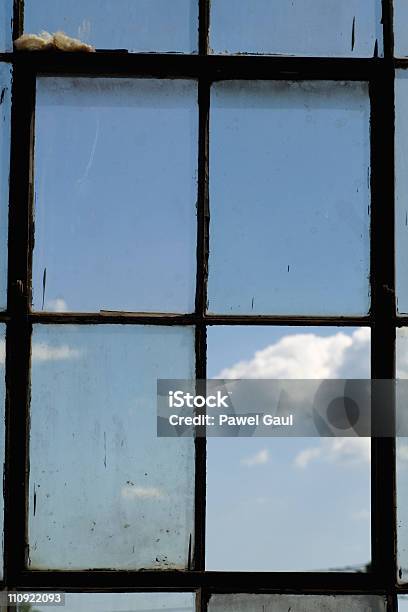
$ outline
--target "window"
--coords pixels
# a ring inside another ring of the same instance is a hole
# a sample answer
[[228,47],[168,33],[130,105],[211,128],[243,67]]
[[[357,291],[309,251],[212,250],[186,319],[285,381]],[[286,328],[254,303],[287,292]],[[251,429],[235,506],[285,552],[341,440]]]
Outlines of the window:
[[[403,439],[321,440],[221,440],[157,438],[156,431],[156,379],[161,378],[394,378],[407,376],[406,330],[408,326],[406,146],[406,18],[403,0],[300,1],[190,0],[83,1],[7,0],[0,3],[0,108],[0,424],[0,461],[4,461],[4,509],[0,506],[0,523],[4,541],[1,581],[3,591],[66,591],[66,610],[153,610],[219,612],[346,610],[354,612],[403,610],[408,594],[407,570],[406,447]],[[61,30],[95,47],[97,52],[16,51],[10,43],[23,33]],[[406,407],[391,402],[382,408],[392,414]]]

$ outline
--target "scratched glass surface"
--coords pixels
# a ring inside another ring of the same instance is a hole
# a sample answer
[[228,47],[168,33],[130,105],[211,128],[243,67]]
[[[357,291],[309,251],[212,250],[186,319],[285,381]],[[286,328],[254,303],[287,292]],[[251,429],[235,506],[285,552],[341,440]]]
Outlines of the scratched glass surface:
[[367,85],[362,83],[326,82],[254,82],[233,81],[216,83],[212,88],[210,134],[210,206],[209,311],[219,313],[310,315],[358,315],[367,313],[369,308],[370,147],[369,140],[370,109]]
[[[0,324],[0,395],[0,465],[4,466],[5,456],[5,398],[6,394],[5,383],[5,343],[6,327],[4,324]],[[4,500],[3,477],[0,484],[0,579],[3,579],[3,554],[4,550],[3,546],[4,522]]]
[[[164,593],[65,593],[65,607],[57,606],[43,606],[35,605],[35,609],[47,612],[87,612],[122,612],[126,611],[139,612],[158,612],[163,610],[170,612],[194,612],[195,608],[195,595],[192,593]],[[19,607],[17,612],[25,612],[26,608]]]
[[347,57],[371,57],[383,54],[383,40],[381,20],[381,0],[349,0],[342,2],[334,0],[246,0],[211,0],[210,45],[214,53],[241,53],[283,55]]
[[198,47],[198,0],[134,0],[83,0],[79,2],[74,0],[25,0],[24,13],[24,31],[37,33],[43,30],[53,32],[61,30],[68,34],[92,45],[99,49],[123,49],[136,52],[164,52],[195,53]]
[[[408,438],[402,437],[397,437],[396,442],[397,450],[396,454],[397,476],[397,550],[398,576],[400,582],[405,584],[408,580],[408,508],[407,504],[408,494]],[[408,328],[398,328],[396,334],[396,356],[397,378],[408,379]],[[397,412],[407,410],[407,406],[400,401],[397,401]]]
[[6,309],[7,303],[7,273],[8,271],[7,260],[8,209],[9,191],[10,153],[11,94],[11,90],[12,70],[9,64],[0,64],[0,310]]
[[158,439],[156,435],[156,378],[192,378],[194,374],[194,332],[192,328],[108,325],[104,326],[35,326],[33,338],[30,449],[29,543],[29,568],[68,570],[94,568],[125,569],[186,569],[193,526],[194,476],[194,439]]
[[196,261],[196,240],[197,90],[195,81],[142,79],[72,78],[39,78],[37,89],[35,165],[35,242],[33,268],[33,309],[42,310],[97,311],[101,310],[189,312],[194,309]]
[[230,595],[215,595],[210,598],[208,612],[320,612],[370,612],[385,612],[387,608],[385,597],[366,595],[259,595],[232,594]]
[[[207,440],[207,487],[206,566],[209,571],[326,571],[365,572],[371,560],[371,505],[370,440],[366,438],[211,438]],[[242,379],[337,378],[368,378],[370,366],[370,330],[366,328],[263,327],[216,327],[208,329],[208,376],[214,378]]]
[[408,279],[407,275],[408,263],[408,119],[407,115],[408,93],[408,76],[405,70],[397,70],[395,82],[395,193],[396,218],[395,227],[396,249],[396,281],[397,309],[399,314],[408,314]]

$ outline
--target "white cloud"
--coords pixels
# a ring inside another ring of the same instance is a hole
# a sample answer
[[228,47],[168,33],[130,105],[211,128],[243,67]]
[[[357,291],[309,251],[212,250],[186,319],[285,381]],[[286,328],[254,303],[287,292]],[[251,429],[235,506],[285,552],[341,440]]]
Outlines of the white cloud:
[[325,448],[328,459],[334,462],[351,463],[369,463],[371,458],[371,442],[370,438],[349,437],[337,437],[339,438],[327,439],[323,439],[322,444]]
[[161,490],[155,487],[146,487],[138,486],[131,484],[127,484],[122,488],[121,493],[122,497],[126,499],[134,499],[139,498],[144,499],[159,498],[164,496]]
[[67,345],[55,346],[51,346],[45,343],[34,343],[32,349],[32,357],[33,361],[39,362],[52,361],[69,360],[78,358],[81,355],[81,351],[72,348]]
[[312,460],[317,458],[321,456],[322,449],[319,447],[313,447],[311,448],[307,448],[298,453],[295,458],[294,463],[295,466],[304,470]]
[[357,378],[369,378],[370,349],[370,330],[366,328],[359,328],[351,334],[340,332],[327,336],[320,336],[313,333],[294,334],[285,336],[277,342],[255,353],[252,359],[239,362],[232,366],[221,371],[216,378],[232,379],[275,378],[285,379],[292,378],[304,379]]
[[241,464],[250,467],[266,464],[269,460],[270,457],[268,449],[263,449],[251,456],[241,460]]
[[46,311],[55,312],[67,312],[68,310],[68,306],[66,302],[61,298],[56,298],[58,299],[51,300],[46,303],[45,309]]
[[[33,362],[37,362],[56,361],[76,359],[80,357],[82,353],[80,350],[71,348],[68,345],[52,346],[45,343],[34,343],[32,349],[32,358]],[[0,364],[4,366],[5,360],[5,341],[0,339]]]
[[321,461],[342,464],[344,465],[369,463],[371,458],[371,445],[370,438],[346,437],[338,437],[336,438],[324,438],[319,441],[319,445],[317,446],[304,449],[297,454],[293,462],[294,466],[301,469],[305,469],[311,461],[319,459]]

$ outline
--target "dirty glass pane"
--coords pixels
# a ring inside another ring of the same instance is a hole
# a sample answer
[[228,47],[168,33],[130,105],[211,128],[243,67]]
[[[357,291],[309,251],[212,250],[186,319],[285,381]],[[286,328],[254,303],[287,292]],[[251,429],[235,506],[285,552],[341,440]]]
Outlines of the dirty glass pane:
[[[206,566],[208,570],[231,571],[367,571],[371,558],[371,512],[370,442],[369,438],[212,438],[207,439],[207,523]],[[259,327],[211,327],[208,331],[208,376],[215,378],[241,379],[338,378],[368,378],[370,374],[370,332],[369,328]]]
[[195,81],[140,79],[74,78],[39,78],[37,90],[35,165],[35,237],[33,283],[33,306],[35,310],[99,311],[105,310],[181,312],[194,310],[196,243],[197,94]]
[[123,49],[136,52],[179,52],[192,53],[198,50],[198,0],[134,0],[83,0],[79,2],[73,0],[25,0],[24,23],[24,32],[37,33],[43,30],[51,32],[62,31],[94,46],[98,49]]
[[12,34],[13,12],[13,0],[0,0],[0,51],[12,51]]
[[209,605],[209,612],[324,612],[367,612],[386,612],[386,601],[384,597],[367,595],[340,595],[336,596],[302,595],[258,595],[233,594],[229,595],[215,595],[211,597]]
[[32,353],[29,525],[29,567],[33,569],[82,569],[93,568],[152,569],[187,568],[189,543],[193,528],[194,466],[194,439],[158,439],[156,435],[156,378],[192,378],[194,374],[194,332],[191,328],[109,325],[105,326],[35,326]]
[[[91,593],[65,593],[65,607],[57,606],[42,606],[36,605],[34,609],[46,612],[86,612],[122,612],[126,611],[139,612],[158,612],[164,610],[170,612],[194,612],[195,608],[195,595],[192,593]],[[17,612],[26,612],[26,609],[20,607]]]
[[6,309],[7,303],[7,245],[8,223],[9,178],[10,162],[10,131],[11,109],[11,84],[12,72],[10,64],[0,63],[0,310]]
[[[0,324],[0,465],[4,467],[5,455],[5,397],[6,393],[5,386],[5,343],[6,327],[4,324]],[[4,501],[3,478],[1,478],[0,487],[0,579],[3,579],[3,550],[4,516]]]
[[[396,453],[397,464],[397,548],[399,579],[400,582],[408,582],[408,471],[408,438],[404,437],[396,437],[397,455]],[[408,328],[397,329],[396,340],[396,352],[397,378],[408,379]],[[397,411],[406,411],[407,407],[397,395]]]
[[345,1],[330,0],[222,0],[211,0],[210,45],[214,53],[244,53],[311,56],[371,57],[377,54],[382,56],[382,49],[381,0],[349,0]]
[[408,116],[407,112],[408,96],[408,74],[403,70],[397,70],[395,84],[395,157],[396,223],[396,276],[397,308],[399,314],[408,314],[408,277],[407,273],[408,267]]
[[367,313],[369,306],[369,243],[370,193],[369,98],[366,84],[337,82],[253,82],[234,81],[217,83],[212,90],[210,157],[210,205],[211,209],[209,283],[209,311],[217,313],[327,315],[354,315]]

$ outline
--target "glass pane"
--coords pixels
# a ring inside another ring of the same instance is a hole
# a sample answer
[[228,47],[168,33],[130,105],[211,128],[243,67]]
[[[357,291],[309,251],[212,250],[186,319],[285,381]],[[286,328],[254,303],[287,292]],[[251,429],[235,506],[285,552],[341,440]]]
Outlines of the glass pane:
[[316,612],[345,612],[386,612],[386,602],[384,597],[366,595],[332,596],[298,595],[249,595],[240,594],[236,595],[217,595],[210,598],[209,612]]
[[11,94],[11,84],[12,74],[11,65],[2,63],[0,65],[0,175],[0,310],[6,309],[7,303],[7,245],[8,223],[9,179],[10,163]]
[[367,313],[369,306],[369,245],[370,189],[369,102],[366,84],[335,82],[235,82],[218,82],[212,89],[210,170],[210,194],[211,216],[209,276],[209,310],[217,313],[353,315]]
[[[408,471],[408,439],[404,437],[396,437],[397,452],[396,456],[397,470],[397,546],[399,577],[400,582],[408,582]],[[396,342],[396,354],[397,378],[408,379],[408,328],[397,329]],[[399,401],[397,401],[397,411],[406,411],[407,407]]]
[[91,44],[99,49],[124,49],[137,52],[196,52],[198,45],[198,0],[124,0],[85,0],[78,2],[71,0],[25,0],[24,18],[25,22],[25,32],[35,33],[45,30],[52,32],[62,30],[69,35]]
[[408,100],[408,74],[402,70],[397,70],[395,84],[395,159],[396,219],[396,275],[397,309],[400,314],[408,314],[408,309],[408,207],[408,115],[406,111]]
[[[5,343],[6,327],[4,324],[0,324],[0,465],[4,467],[5,457],[5,399],[6,395],[5,382]],[[0,487],[0,579],[3,579],[3,556],[4,550],[3,546],[4,523],[4,497],[3,478],[1,478]]]
[[197,107],[196,83],[191,81],[140,79],[42,78],[38,80],[36,118],[35,239],[33,281],[33,309],[84,311],[114,310],[135,311],[192,311],[194,307],[196,259],[196,221]]
[[[46,612],[86,612],[122,612],[126,611],[139,612],[158,612],[162,610],[166,610],[170,612],[194,612],[195,608],[195,596],[191,593],[96,593],[89,594],[80,593],[66,593],[64,607],[58,606],[42,606],[36,605],[32,612],[39,610]],[[27,608],[20,607],[17,612],[27,612]]]
[[403,57],[408,55],[408,35],[406,27],[408,20],[408,5],[406,0],[394,0],[393,4],[394,18],[394,52],[396,57]]
[[194,378],[194,332],[191,328],[110,326],[35,326],[32,353],[33,357],[30,450],[29,548],[29,566],[33,569],[78,569],[95,568],[152,569],[187,568],[189,543],[193,528],[194,474],[194,439],[158,439],[156,435],[156,378]]
[[[207,569],[237,571],[367,571],[371,559],[370,496],[370,440],[366,438],[266,438],[208,438],[207,443]],[[208,376],[215,378],[241,379],[336,378],[368,378],[370,374],[370,330],[366,328],[235,327],[213,327],[208,330]]]
[[408,596],[404,595],[398,597],[398,612],[408,612]]
[[0,51],[12,51],[13,46],[12,43],[12,35],[13,13],[13,0],[0,0]]
[[311,56],[371,57],[377,53],[382,55],[381,0],[350,0],[343,2],[334,0],[273,0],[211,0],[211,20],[210,43],[214,53],[246,53]]

